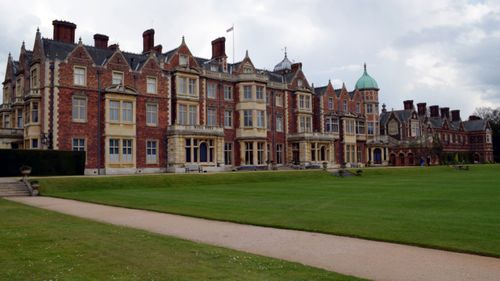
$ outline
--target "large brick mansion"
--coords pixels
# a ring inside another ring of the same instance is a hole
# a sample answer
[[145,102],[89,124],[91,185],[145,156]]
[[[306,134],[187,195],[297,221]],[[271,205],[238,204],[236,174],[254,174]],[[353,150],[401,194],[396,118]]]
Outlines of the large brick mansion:
[[75,41],[76,24],[55,20],[52,39],[43,38],[37,30],[33,50],[27,50],[23,42],[18,61],[9,55],[3,87],[3,103],[0,107],[0,148],[32,149],[81,150],[86,151],[86,173],[108,173],[182,172],[191,167],[200,167],[208,171],[242,168],[255,169],[270,166],[318,167],[325,163],[329,166],[396,165],[415,165],[424,159],[429,164],[440,163],[443,153],[469,155],[477,162],[492,161],[493,153],[488,122],[472,116],[466,122],[461,119],[459,111],[432,106],[421,103],[415,108],[412,101],[404,101],[404,110],[390,111],[379,107],[379,86],[365,69],[353,90],[335,89],[329,81],[326,86],[316,87],[307,80],[300,63],[292,63],[286,56],[270,71],[256,68],[247,52],[242,60],[234,64],[228,63],[225,51],[225,37],[212,40],[212,57],[208,59],[193,56],[183,37],[178,48],[165,52],[154,41],[154,29],[143,32],[143,53],[137,54],[121,51],[118,45],[108,45],[108,36],[95,34],[93,47]]

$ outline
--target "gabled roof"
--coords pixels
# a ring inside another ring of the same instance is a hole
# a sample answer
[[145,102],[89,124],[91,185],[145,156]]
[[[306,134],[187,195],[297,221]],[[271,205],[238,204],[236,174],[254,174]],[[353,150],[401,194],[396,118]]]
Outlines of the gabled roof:
[[386,124],[389,119],[389,118],[391,114],[391,112],[382,112],[380,115],[380,123],[384,125]]
[[314,89],[314,93],[317,95],[321,95],[325,93],[328,86],[324,86],[320,87],[315,87]]
[[431,118],[430,117],[429,122],[431,126],[431,128],[442,128],[443,124],[443,119],[439,117],[435,118]]
[[399,120],[403,122],[408,122],[409,118],[410,120],[413,114],[413,110],[396,110],[391,112],[395,113],[394,114],[398,119]]
[[478,119],[480,120],[473,120],[465,121],[463,122],[464,126],[464,129],[467,131],[480,131],[485,130],[487,125],[487,121],[483,119]]

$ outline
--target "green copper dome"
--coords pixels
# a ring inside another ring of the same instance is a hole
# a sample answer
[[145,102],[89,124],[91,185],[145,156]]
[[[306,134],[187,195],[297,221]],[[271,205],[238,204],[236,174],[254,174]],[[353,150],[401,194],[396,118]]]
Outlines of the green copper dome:
[[359,90],[370,89],[379,89],[378,86],[377,82],[367,73],[366,64],[365,62],[364,67],[364,72],[363,74],[358,80],[355,87]]

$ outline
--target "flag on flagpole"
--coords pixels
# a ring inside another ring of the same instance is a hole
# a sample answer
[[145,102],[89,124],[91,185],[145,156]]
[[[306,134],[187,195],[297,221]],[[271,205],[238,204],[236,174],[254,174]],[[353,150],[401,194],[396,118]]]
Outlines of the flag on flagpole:
[[234,26],[232,26],[232,27],[226,30],[226,32],[230,32],[234,30]]

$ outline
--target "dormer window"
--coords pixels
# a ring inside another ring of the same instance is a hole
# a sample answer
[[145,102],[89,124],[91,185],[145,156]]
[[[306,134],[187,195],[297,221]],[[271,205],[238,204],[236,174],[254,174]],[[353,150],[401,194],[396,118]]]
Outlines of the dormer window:
[[216,72],[218,71],[218,66],[216,65],[211,65],[210,68],[211,71]]
[[179,65],[183,66],[187,66],[188,64],[188,56],[184,55],[180,55],[179,58]]
[[248,67],[246,67],[243,69],[243,73],[249,74],[254,72],[253,71],[252,68]]
[[115,85],[123,85],[123,72],[121,72],[113,71],[112,76],[112,84]]
[[298,79],[297,82],[298,87],[303,87],[303,80],[302,79]]

